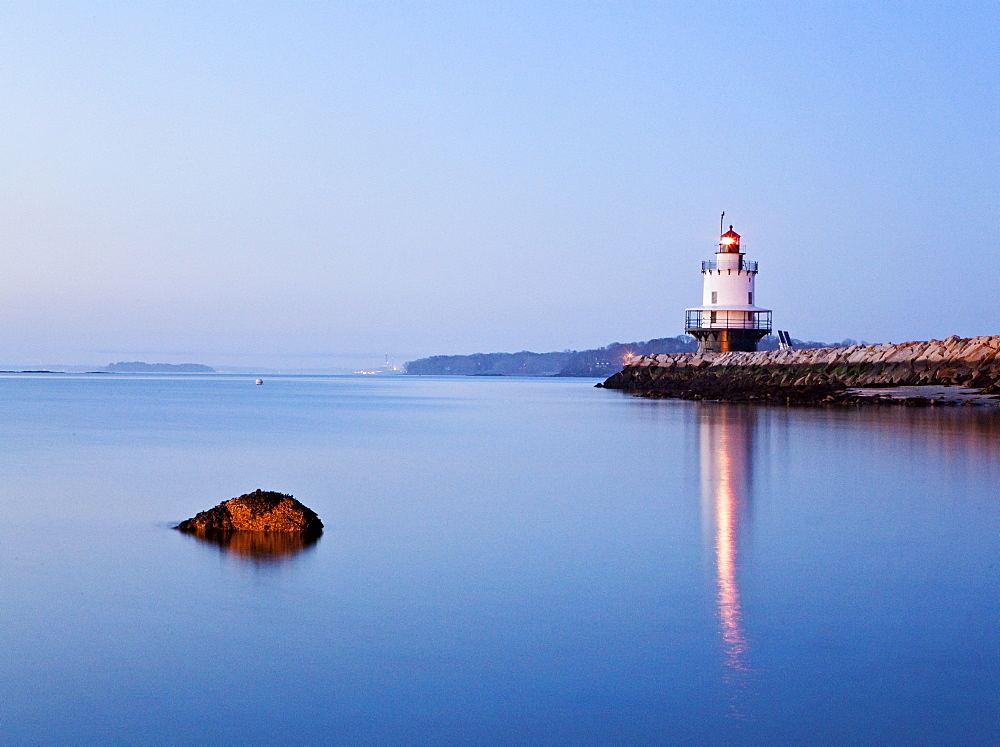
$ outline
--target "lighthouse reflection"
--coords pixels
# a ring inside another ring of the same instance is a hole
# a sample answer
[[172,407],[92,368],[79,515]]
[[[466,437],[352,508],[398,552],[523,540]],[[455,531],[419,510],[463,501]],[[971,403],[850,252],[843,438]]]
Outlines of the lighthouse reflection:
[[[714,554],[717,609],[721,647],[727,682],[733,686],[734,697],[742,691],[748,666],[748,643],[743,621],[743,609],[739,585],[740,541],[749,519],[752,484],[752,460],[755,413],[753,409],[719,403],[702,405],[699,409],[699,431],[702,519],[707,542]],[[742,715],[740,704],[733,701],[734,715]]]

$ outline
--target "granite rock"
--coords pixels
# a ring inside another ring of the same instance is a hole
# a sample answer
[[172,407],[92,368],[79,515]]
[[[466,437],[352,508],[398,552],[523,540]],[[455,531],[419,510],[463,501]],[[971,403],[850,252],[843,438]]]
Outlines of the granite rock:
[[211,509],[199,513],[194,517],[180,523],[176,528],[184,532],[198,533],[262,532],[275,533],[294,533],[312,536],[321,534],[323,525],[316,513],[289,495],[257,489],[253,492],[223,502]]

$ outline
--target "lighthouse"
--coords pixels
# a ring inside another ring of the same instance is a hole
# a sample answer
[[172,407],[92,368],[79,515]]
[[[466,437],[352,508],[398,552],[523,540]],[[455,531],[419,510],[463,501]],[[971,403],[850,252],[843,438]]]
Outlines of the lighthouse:
[[757,306],[754,286],[758,269],[757,262],[746,262],[741,245],[741,238],[730,225],[729,230],[721,236],[715,259],[702,262],[703,288],[702,306],[686,309],[685,331],[699,341],[699,352],[756,351],[758,342],[771,331],[771,310]]

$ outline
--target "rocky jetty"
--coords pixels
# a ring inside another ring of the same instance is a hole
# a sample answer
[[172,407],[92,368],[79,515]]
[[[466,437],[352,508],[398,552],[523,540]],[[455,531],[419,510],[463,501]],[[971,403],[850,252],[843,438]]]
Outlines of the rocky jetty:
[[259,490],[231,499],[180,523],[176,528],[183,532],[204,535],[228,535],[239,532],[268,533],[290,533],[314,538],[322,533],[323,525],[316,513],[296,500],[291,495]]
[[[964,338],[953,336],[941,340],[802,350],[692,354],[667,354],[643,356],[635,359],[603,383],[604,388],[619,389],[644,396],[737,401],[772,401],[792,404],[847,403],[891,400],[891,397],[865,397],[863,390],[867,388],[939,386],[958,386],[973,389],[985,395],[1000,395],[1000,336]],[[907,404],[923,404],[920,396],[900,399]]]

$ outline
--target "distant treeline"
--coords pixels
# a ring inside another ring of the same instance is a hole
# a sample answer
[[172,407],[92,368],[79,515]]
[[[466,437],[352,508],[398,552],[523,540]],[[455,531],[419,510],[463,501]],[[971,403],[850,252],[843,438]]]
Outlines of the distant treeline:
[[[675,337],[655,339],[643,342],[613,343],[601,348],[582,351],[567,350],[560,352],[538,353],[526,351],[515,353],[483,353],[449,356],[439,355],[407,362],[404,369],[408,375],[526,376],[605,377],[621,369],[629,353],[635,356],[668,353],[691,353],[697,351],[697,341],[687,334]],[[856,343],[852,339],[839,343],[827,343],[792,339],[795,349],[848,346]],[[777,336],[766,336],[757,347],[761,350],[773,350],[778,348]]]

